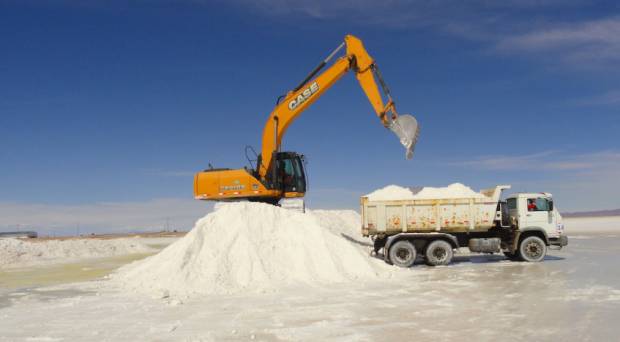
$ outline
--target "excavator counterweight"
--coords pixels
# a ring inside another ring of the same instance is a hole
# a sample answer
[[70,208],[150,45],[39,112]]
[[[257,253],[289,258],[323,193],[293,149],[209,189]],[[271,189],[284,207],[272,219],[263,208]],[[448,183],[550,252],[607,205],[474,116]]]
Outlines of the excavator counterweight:
[[[229,169],[209,169],[196,173],[194,180],[194,194],[196,199],[221,201],[242,199],[277,204],[282,198],[302,198],[305,194],[307,187],[303,156],[295,152],[280,152],[283,137],[290,124],[305,110],[321,96],[348,71],[353,71],[375,112],[385,127],[395,133],[406,150],[406,157],[411,158],[418,138],[419,127],[416,119],[410,115],[397,115],[395,104],[374,60],[369,56],[360,39],[348,34],[342,43],[325,59],[296,87],[281,98],[267,120],[263,129],[261,153],[257,157],[255,168]],[[346,47],[346,54],[339,58],[325,70],[321,72],[339,51]],[[381,94],[377,81],[382,89]]]

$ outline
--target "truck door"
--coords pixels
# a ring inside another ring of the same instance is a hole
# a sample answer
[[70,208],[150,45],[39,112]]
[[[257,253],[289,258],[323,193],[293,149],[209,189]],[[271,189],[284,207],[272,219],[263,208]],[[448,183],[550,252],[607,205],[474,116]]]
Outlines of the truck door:
[[525,204],[526,219],[525,226],[532,227],[538,227],[542,228],[547,232],[554,232],[556,224],[553,209],[552,201],[550,198],[542,197],[528,197]]

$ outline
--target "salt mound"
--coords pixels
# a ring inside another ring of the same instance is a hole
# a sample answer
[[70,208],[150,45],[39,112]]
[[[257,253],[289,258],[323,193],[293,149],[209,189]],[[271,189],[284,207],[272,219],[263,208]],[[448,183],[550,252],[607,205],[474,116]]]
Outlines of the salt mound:
[[485,196],[460,183],[454,183],[448,186],[436,188],[432,187],[425,187],[417,193],[414,194],[410,189],[394,185],[390,185],[366,195],[371,201],[398,200],[432,199],[459,198],[484,198]]
[[357,212],[353,210],[308,210],[309,213],[314,216],[321,226],[326,227],[335,234],[355,243],[359,246],[372,246],[369,239],[362,236],[361,231],[361,215]]
[[371,193],[366,195],[367,198],[372,201],[395,200],[399,200],[414,199],[414,194],[410,189],[402,187],[395,185],[389,185],[381,189],[376,190]]
[[16,267],[57,262],[68,262],[84,258],[94,258],[115,256],[136,253],[148,253],[156,250],[133,239],[128,238],[114,239],[78,239],[56,240],[40,240],[34,241],[9,238],[7,239],[0,239],[0,268]]
[[123,267],[111,279],[128,288],[155,296],[187,297],[196,294],[212,294],[271,291],[288,285],[311,284],[323,284],[363,279],[375,278],[378,274],[367,254],[347,240],[319,224],[315,216],[309,213],[300,213],[261,203],[241,202],[221,205],[213,212],[198,221],[193,229],[183,238],[177,241],[158,254]]
[[435,188],[431,187],[426,187],[416,194],[414,195],[415,199],[434,199],[457,198],[484,198],[485,196],[460,183],[454,183],[446,187]]

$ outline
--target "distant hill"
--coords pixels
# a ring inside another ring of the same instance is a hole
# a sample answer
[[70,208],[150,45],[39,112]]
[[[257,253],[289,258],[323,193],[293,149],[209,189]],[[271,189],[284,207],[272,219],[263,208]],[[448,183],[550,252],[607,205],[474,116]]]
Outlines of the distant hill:
[[613,210],[589,211],[581,212],[576,212],[562,213],[561,215],[564,217],[594,217],[615,216],[620,216],[620,209],[615,209]]

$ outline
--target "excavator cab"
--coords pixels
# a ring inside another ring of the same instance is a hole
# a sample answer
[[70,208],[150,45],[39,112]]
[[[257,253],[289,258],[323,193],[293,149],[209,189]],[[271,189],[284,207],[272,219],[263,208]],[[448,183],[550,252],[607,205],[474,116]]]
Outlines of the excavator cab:
[[272,169],[267,173],[269,186],[271,189],[284,191],[284,197],[302,197],[305,193],[307,189],[307,184],[304,166],[304,156],[294,152],[276,152]]

